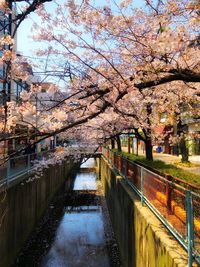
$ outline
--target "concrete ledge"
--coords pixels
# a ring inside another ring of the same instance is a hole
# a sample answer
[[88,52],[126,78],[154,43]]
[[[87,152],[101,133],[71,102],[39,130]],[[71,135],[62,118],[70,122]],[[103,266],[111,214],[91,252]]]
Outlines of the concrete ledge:
[[[117,176],[108,163],[102,158],[101,171],[101,177],[108,205],[111,218],[118,243],[122,260],[124,267],[169,267],[184,267],[188,266],[187,261],[187,253],[168,231],[151,211],[148,207],[142,206],[140,201],[135,193],[121,176]],[[198,266],[194,262],[193,266]]]

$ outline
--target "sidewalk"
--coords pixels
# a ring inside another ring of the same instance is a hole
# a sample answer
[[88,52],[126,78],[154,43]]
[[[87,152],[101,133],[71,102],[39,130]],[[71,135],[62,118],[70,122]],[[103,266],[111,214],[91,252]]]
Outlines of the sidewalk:
[[[173,164],[181,161],[180,157],[172,155],[160,153],[153,153],[154,159],[156,159],[166,162],[164,163]],[[198,159],[194,156],[190,156],[192,157],[189,157],[189,161],[192,163],[199,165],[195,167],[191,167],[177,166],[177,167],[195,174],[200,174],[200,157],[198,162],[196,159]]]
[[[154,152],[153,155],[154,159],[160,160],[163,161],[168,164],[173,164],[181,161],[181,158],[177,156],[171,155],[170,154],[158,153]],[[200,155],[198,156],[190,156],[189,159],[190,162],[199,165],[195,167],[191,167],[177,166],[177,167],[195,174],[200,174]],[[138,154],[141,156],[145,156],[144,152],[142,151],[138,151]],[[122,147],[122,150],[125,152],[129,151],[128,150],[128,148],[126,147]]]

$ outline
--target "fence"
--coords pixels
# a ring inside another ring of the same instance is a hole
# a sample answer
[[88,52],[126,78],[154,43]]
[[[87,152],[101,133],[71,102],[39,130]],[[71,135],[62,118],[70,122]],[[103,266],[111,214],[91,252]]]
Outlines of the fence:
[[155,214],[165,226],[181,244],[188,252],[188,266],[191,267],[194,258],[200,265],[200,195],[197,193],[187,189],[171,180],[163,177],[151,171],[146,168],[127,159],[107,148],[103,147],[102,151],[103,155],[113,167],[127,182],[141,198],[142,204],[146,204]]
[[[10,159],[5,162],[0,164],[0,188],[3,186],[9,186],[13,180],[14,181],[15,181],[21,177],[26,173],[32,170],[35,160],[43,160],[48,159],[51,154],[51,152],[55,151],[55,149],[50,149],[52,150],[43,151],[39,153],[21,155],[19,156],[8,158]],[[102,154],[98,152],[96,152],[97,148],[98,147],[91,147],[71,146],[67,148],[69,153],[71,148],[71,153],[75,150],[73,149],[78,149],[80,155],[92,157],[98,157]],[[60,150],[64,150],[63,146]]]
[[2,164],[0,166],[0,187],[4,185],[7,186],[13,181],[17,179],[23,175],[28,172],[33,168],[34,162],[36,160],[40,160],[47,159],[53,150],[47,150],[49,151],[44,151],[38,154],[37,153],[31,154],[27,154],[11,158]]

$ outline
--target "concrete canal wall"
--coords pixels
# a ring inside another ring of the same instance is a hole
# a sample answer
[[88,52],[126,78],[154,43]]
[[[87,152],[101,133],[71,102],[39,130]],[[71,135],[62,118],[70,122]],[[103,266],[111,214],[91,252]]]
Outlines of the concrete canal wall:
[[66,185],[69,189],[71,185],[70,173],[74,165],[72,162],[61,165],[50,166],[50,168],[45,170],[43,176],[40,178],[28,183],[27,184],[25,179],[22,186],[22,182],[15,185],[0,193],[0,267],[5,267],[10,266],[14,259],[33,229],[36,224],[52,199],[61,186],[67,179]]
[[168,232],[152,212],[147,207],[143,207],[139,199],[127,183],[123,180],[121,176],[117,176],[107,161],[102,158],[101,161],[101,178],[114,230],[116,239],[118,243],[122,261],[124,267],[180,267],[187,266],[187,255],[178,242],[174,240],[172,236]]

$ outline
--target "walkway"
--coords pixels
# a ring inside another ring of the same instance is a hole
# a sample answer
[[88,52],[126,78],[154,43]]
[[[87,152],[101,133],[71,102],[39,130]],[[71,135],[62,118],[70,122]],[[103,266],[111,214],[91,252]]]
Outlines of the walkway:
[[[177,156],[167,154],[159,153],[154,153],[153,155],[155,159],[157,159],[165,162],[169,164],[173,164],[179,162],[180,162],[180,158]],[[186,167],[178,165],[177,167],[195,174],[200,174],[200,160],[197,164],[197,161],[194,161],[191,156],[190,161],[190,162],[194,163],[199,166],[191,167]]]
[[[161,153],[158,153],[154,152],[153,155],[154,159],[160,160],[168,164],[174,164],[181,161],[180,157],[173,155]],[[189,158],[190,162],[198,166],[192,167],[177,166],[178,167],[182,169],[190,172],[196,174],[200,174],[200,156],[190,156]],[[139,155],[141,156],[145,156],[144,152],[142,151],[138,151]],[[125,152],[127,152],[127,147],[122,147],[122,150]]]

